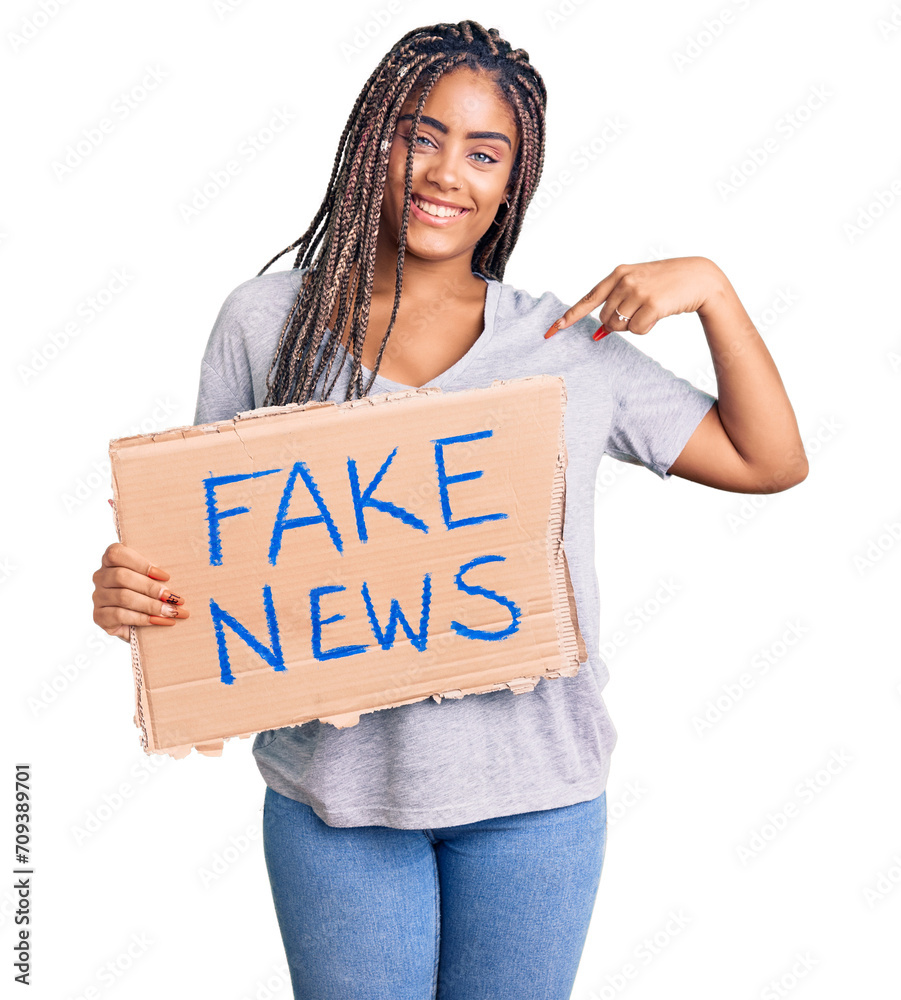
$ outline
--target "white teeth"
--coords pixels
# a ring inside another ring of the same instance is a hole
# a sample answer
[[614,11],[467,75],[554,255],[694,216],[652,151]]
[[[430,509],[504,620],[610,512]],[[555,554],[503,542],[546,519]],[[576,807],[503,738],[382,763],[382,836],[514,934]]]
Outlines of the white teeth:
[[428,214],[438,217],[449,217],[456,216],[462,213],[462,209],[453,209],[445,206],[441,206],[421,201],[420,199],[414,198],[413,201],[420,209]]

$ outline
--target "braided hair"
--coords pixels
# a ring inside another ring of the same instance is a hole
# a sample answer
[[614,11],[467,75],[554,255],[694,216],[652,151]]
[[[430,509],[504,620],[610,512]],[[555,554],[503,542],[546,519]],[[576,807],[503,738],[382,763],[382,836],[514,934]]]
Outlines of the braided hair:
[[[347,355],[327,384],[341,337],[332,336],[315,362],[337,298],[336,331],[344,330],[353,303],[350,337],[352,364],[345,398],[358,398],[369,394],[398,312],[411,194],[415,143],[424,104],[437,79],[459,66],[488,71],[514,114],[521,139],[511,173],[512,195],[500,221],[496,218],[473,250],[472,270],[499,281],[520,233],[525,212],[537,188],[544,163],[546,88],[524,49],[512,49],[496,30],[470,20],[421,27],[405,34],[382,59],[360,92],[340,139],[326,195],[306,233],[270,260],[259,272],[260,276],[285,253],[299,247],[293,268],[308,268],[286,319],[267,378],[266,406],[309,402],[324,371],[324,398],[330,395]],[[420,89],[408,141],[403,216],[400,230],[393,311],[369,380],[364,387],[360,355],[369,318],[379,220],[392,140],[404,101]],[[354,267],[357,289],[351,303],[349,275]]]

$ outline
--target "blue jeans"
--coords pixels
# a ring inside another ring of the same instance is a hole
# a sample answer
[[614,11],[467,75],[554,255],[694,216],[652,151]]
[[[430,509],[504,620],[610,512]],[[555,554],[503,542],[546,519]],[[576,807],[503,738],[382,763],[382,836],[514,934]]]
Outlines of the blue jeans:
[[276,912],[290,970],[295,1000],[541,1000],[566,1000],[570,997],[599,884],[606,847],[606,794],[574,805],[435,829],[406,830],[377,826],[341,828],[326,825],[311,808],[266,787],[263,824],[264,851]]

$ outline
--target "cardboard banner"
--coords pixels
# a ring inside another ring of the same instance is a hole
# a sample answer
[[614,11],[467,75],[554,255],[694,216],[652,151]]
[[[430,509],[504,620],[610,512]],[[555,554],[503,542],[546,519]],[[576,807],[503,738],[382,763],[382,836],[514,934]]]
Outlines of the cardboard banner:
[[565,387],[560,377],[539,376],[493,383],[492,388],[446,393],[434,388],[375,395],[361,400],[257,409],[226,421],[113,440],[110,449],[118,538],[170,573],[170,586],[184,599],[191,616],[172,625],[131,628],[137,722],[145,751],[183,757],[192,749],[218,756],[226,739],[318,719],[339,726],[354,725],[362,713],[420,701],[500,690],[530,691],[539,679],[574,675],[585,656],[562,544],[566,457],[563,430]]

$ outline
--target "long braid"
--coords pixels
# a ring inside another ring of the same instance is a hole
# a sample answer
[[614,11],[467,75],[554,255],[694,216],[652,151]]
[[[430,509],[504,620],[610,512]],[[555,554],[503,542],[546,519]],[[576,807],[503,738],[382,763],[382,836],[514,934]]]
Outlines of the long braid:
[[[305,269],[300,289],[284,323],[267,379],[266,406],[309,401],[323,378],[323,397],[330,396],[346,360],[352,360],[346,398],[358,398],[369,394],[399,310],[406,238],[410,210],[415,143],[423,109],[431,89],[442,76],[459,66],[488,70],[511,109],[519,129],[520,145],[511,173],[512,193],[501,220],[492,224],[474,249],[471,269],[502,282],[506,264],[520,234],[525,213],[538,185],[544,165],[546,88],[524,49],[512,49],[495,28],[486,29],[475,20],[431,25],[409,31],[386,54],[362,88],[341,135],[325,197],[307,231],[263,266],[260,276],[284,254],[297,248],[293,269]],[[369,320],[380,213],[392,141],[402,106],[413,92],[418,94],[407,150],[403,214],[399,236],[394,305],[369,381],[363,386],[362,349]],[[349,349],[339,354],[341,337],[352,309]],[[337,302],[334,330],[319,353]],[[329,384],[335,359],[341,358]]]
[[[388,329],[383,339],[379,354],[379,363],[399,306],[406,233],[412,187],[412,168],[415,149],[415,137],[426,98],[437,77],[429,77],[419,97],[412,127],[406,163],[405,203],[399,242],[399,253],[396,268],[395,298]],[[353,392],[363,396],[368,393],[378,368],[378,363],[374,369],[368,385],[363,389],[361,357],[364,336],[368,325],[371,296],[368,292],[365,296],[357,296],[352,328],[353,363],[348,393],[348,399]],[[364,280],[370,292],[376,253],[376,239],[381,206],[381,197],[370,202],[367,235],[371,232],[373,236],[366,245]],[[395,106],[395,110],[386,124],[385,141],[390,143],[403,102],[401,99]],[[388,165],[387,158],[380,160],[377,182],[379,191],[383,191]],[[426,67],[439,61],[441,56],[431,56],[423,63]],[[329,394],[340,372],[340,367],[325,394]],[[338,330],[343,329],[341,317],[335,324]],[[413,89],[413,84],[408,84],[404,96]],[[331,365],[333,355],[329,360],[326,373]]]

